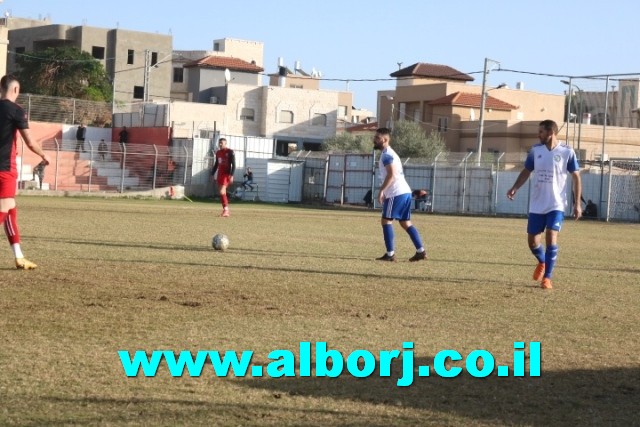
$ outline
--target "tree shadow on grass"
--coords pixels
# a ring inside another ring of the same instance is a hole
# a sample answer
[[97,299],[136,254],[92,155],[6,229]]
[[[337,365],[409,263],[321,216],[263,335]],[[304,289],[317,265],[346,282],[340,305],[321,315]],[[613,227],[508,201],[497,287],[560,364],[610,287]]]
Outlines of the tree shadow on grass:
[[[475,378],[464,372],[455,378],[440,378],[431,371],[431,376],[419,378],[416,371],[414,383],[408,387],[395,386],[400,373],[381,379],[377,373],[367,378],[355,378],[347,374],[336,378],[266,378],[238,380],[238,384],[253,388],[263,389],[295,396],[319,397],[414,408],[441,414],[447,414],[483,422],[516,425],[548,426],[553,425],[640,425],[640,367],[630,368],[614,368],[601,370],[571,369],[564,371],[542,371],[540,377],[499,377]],[[415,365],[432,365],[432,359],[416,359]]]

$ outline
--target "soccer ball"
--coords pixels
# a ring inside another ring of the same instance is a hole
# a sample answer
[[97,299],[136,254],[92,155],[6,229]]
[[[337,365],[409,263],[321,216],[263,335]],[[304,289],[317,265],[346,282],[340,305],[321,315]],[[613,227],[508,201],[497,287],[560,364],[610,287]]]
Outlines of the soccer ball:
[[213,236],[212,243],[212,247],[216,250],[223,251],[227,249],[229,245],[229,239],[226,235],[222,234],[217,234]]

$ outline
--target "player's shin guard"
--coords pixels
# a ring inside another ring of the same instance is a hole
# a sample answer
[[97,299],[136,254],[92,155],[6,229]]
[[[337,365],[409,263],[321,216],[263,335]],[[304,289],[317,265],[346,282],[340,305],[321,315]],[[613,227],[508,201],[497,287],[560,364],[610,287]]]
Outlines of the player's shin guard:
[[554,267],[557,260],[558,254],[558,250],[559,250],[557,245],[551,245],[547,247],[545,255],[545,271],[544,278],[551,278]]
[[539,263],[544,263],[545,261],[545,253],[544,249],[542,245],[539,245],[535,248],[531,248],[531,253],[535,256]]
[[382,226],[385,245],[387,253],[390,254],[394,252],[394,232],[392,224],[383,224]]
[[415,226],[411,225],[406,231],[409,235],[417,251],[423,249],[423,244],[419,233]]
[[[13,208],[7,212],[4,220],[4,224],[5,232],[9,241],[10,245],[19,244],[20,242],[20,236],[18,227],[17,222],[17,208]],[[1,218],[2,213],[0,217]]]
[[225,194],[221,194],[221,202],[223,207],[227,207],[228,205],[228,197],[226,193]]

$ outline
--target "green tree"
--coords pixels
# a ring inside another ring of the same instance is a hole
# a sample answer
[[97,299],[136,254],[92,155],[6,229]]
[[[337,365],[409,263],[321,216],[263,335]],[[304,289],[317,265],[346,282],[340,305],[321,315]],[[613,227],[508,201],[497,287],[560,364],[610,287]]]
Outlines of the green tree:
[[18,57],[17,62],[20,67],[20,71],[16,73],[21,83],[21,91],[25,93],[72,98],[95,101],[111,102],[112,94],[111,83],[102,64],[88,53],[73,47],[58,47],[32,53]]
[[347,132],[344,132],[327,139],[322,144],[322,150],[325,151],[344,152],[357,153],[370,153],[373,149],[372,137],[366,137],[362,135],[354,135]]
[[418,158],[432,160],[436,157],[438,153],[447,151],[445,141],[439,132],[433,131],[427,135],[421,125],[415,122],[409,121],[401,121],[395,123],[392,135],[391,145],[401,158]]

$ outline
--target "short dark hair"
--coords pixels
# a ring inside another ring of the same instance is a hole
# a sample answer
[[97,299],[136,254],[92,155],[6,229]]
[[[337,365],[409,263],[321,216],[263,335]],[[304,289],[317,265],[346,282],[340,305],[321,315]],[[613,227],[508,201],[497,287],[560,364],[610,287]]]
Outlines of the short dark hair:
[[11,84],[11,83],[15,82],[19,82],[17,78],[13,75],[11,74],[7,74],[0,79],[0,88],[1,90],[6,92]]
[[545,130],[549,131],[553,131],[554,135],[558,133],[558,126],[556,122],[548,119],[541,122],[540,122],[539,126],[544,128]]
[[391,135],[391,131],[390,129],[385,127],[381,127],[376,130],[376,133],[382,135]]

